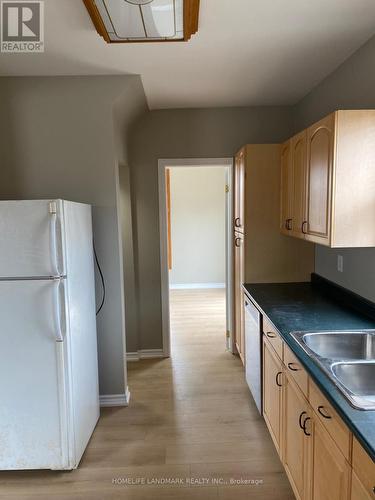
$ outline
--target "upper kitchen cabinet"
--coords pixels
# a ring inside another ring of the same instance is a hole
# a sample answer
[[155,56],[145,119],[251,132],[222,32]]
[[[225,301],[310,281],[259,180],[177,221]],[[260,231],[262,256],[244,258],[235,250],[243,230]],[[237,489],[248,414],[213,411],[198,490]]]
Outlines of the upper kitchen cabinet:
[[281,154],[281,205],[280,228],[282,233],[289,234],[292,228],[292,200],[291,202],[293,185],[292,165],[291,154],[291,139],[282,145]]
[[295,136],[284,144],[282,148],[281,159],[281,210],[280,227],[282,233],[305,239],[302,230],[302,225],[305,218],[305,195],[306,173],[306,130]]
[[291,156],[293,177],[292,190],[292,217],[290,234],[300,238],[304,238],[302,230],[303,223],[305,219],[305,197],[306,175],[306,151],[307,135],[305,130],[292,138],[291,143]]
[[[291,205],[288,230],[281,230],[285,234],[302,238],[309,241],[332,247],[375,247],[375,226],[373,222],[373,216],[375,209],[375,110],[339,110],[324,118],[290,140],[290,167],[292,178],[292,188],[288,187],[288,195],[285,194],[286,185],[282,183],[281,197],[289,196]],[[283,181],[285,168],[282,162],[281,167],[281,180]],[[282,205],[281,218],[286,217]]]
[[307,240],[326,245],[330,245],[330,230],[332,214],[332,178],[334,155],[335,129],[336,114],[331,114],[308,129],[307,134],[307,165],[306,188],[306,219],[301,222],[301,231],[306,234]]

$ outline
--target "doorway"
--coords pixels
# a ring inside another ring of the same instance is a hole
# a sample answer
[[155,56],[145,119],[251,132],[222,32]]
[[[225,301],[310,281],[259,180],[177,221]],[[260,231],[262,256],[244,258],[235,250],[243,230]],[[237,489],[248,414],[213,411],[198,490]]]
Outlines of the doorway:
[[224,311],[223,326],[223,348],[233,352],[232,331],[232,203],[232,190],[233,158],[189,159],[159,160],[159,198],[162,308],[163,336],[163,353],[166,358],[171,355],[171,305],[181,307],[181,301],[185,301],[187,307],[205,300],[218,312],[218,317]]

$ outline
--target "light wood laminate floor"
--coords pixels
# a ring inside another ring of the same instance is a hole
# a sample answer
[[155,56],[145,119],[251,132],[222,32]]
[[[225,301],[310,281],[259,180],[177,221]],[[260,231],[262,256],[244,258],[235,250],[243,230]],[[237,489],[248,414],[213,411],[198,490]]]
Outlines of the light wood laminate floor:
[[[72,472],[0,472],[0,499],[76,499],[105,500],[109,499],[204,500],[218,499],[225,500],[259,499],[266,500],[292,500],[294,497],[265,426],[250,396],[239,358],[225,351],[225,299],[223,290],[178,290],[171,293],[172,359],[150,360],[128,363],[131,395],[130,408],[102,409],[101,418],[79,469]],[[166,479],[172,480],[166,485],[155,484]]]

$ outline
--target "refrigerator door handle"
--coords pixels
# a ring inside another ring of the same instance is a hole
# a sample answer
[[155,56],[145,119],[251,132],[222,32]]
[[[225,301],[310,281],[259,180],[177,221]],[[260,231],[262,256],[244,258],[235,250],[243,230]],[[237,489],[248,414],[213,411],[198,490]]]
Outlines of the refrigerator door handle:
[[64,282],[63,278],[55,278],[54,281],[55,305],[56,330],[55,334],[56,342],[63,342],[64,340],[61,313],[61,291],[64,287]]
[[49,212],[51,215],[50,236],[51,258],[52,260],[53,276],[60,276],[58,261],[57,248],[57,206],[56,202],[50,202],[49,207]]

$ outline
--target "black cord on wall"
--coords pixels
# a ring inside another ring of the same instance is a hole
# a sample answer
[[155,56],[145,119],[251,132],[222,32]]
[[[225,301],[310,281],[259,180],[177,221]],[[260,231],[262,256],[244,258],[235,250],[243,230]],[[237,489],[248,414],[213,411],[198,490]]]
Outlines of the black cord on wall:
[[102,291],[102,298],[101,303],[97,311],[96,312],[96,316],[98,316],[104,305],[106,296],[106,291],[105,282],[103,274],[98,258],[96,251],[95,244],[93,240],[93,246],[95,261],[100,275],[103,293]]

